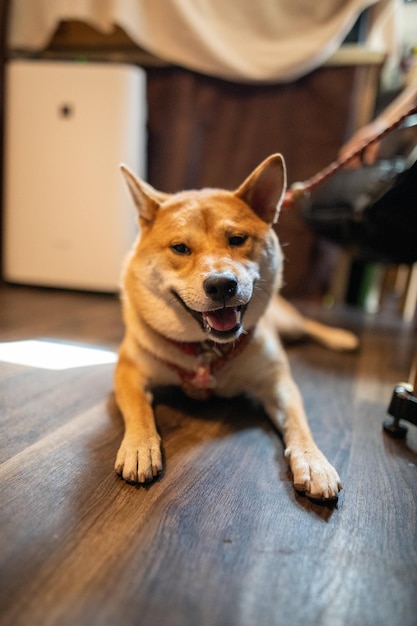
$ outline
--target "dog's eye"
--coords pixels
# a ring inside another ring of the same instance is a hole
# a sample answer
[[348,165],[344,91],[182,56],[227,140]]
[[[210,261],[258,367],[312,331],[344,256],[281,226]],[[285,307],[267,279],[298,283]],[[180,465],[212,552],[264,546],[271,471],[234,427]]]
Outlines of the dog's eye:
[[230,236],[228,240],[230,246],[237,247],[244,245],[248,238],[247,235],[233,235],[235,236]]
[[182,243],[178,243],[180,244],[175,244],[170,246],[171,250],[177,254],[182,255],[187,255],[191,254],[191,249],[186,245]]

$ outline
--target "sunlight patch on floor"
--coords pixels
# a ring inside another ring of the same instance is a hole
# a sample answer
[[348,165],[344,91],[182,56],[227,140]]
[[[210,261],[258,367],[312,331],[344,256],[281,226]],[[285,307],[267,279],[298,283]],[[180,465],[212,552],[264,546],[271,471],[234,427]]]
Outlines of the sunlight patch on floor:
[[21,341],[0,343],[0,361],[21,365],[50,370],[62,370],[96,365],[113,363],[117,361],[117,356],[115,352],[95,346],[83,345],[55,340],[45,339],[38,340],[27,340]]

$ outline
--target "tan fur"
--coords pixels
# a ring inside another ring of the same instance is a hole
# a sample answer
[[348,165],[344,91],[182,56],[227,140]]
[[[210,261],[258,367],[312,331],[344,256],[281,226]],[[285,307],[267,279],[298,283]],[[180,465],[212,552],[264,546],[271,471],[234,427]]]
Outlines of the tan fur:
[[[345,331],[327,328],[303,317],[276,294],[281,284],[282,255],[272,224],[276,219],[285,190],[285,168],[281,155],[271,155],[234,192],[207,189],[170,195],[159,192],[133,175],[126,167],[122,169],[138,212],[141,234],[128,259],[124,273],[122,299],[126,331],[120,350],[115,376],[116,398],[125,420],[125,434],[116,458],[115,469],[127,481],[143,483],[151,480],[162,471],[160,440],[153,416],[151,390],[155,385],[182,384],[182,370],[193,376],[202,371],[203,383],[194,381],[188,392],[205,394],[212,390],[217,395],[228,398],[245,392],[261,402],[272,421],[282,432],[295,487],[313,498],[328,499],[337,497],[341,484],[337,473],[317,447],[310,431],[299,391],[292,378],[289,366],[278,336],[280,329],[298,335],[309,334],[325,344],[337,349],[355,348],[355,337]],[[213,351],[225,354],[250,331],[243,348],[222,361],[219,367],[205,365]],[[210,356],[185,353],[176,342],[192,342],[196,349],[210,347]]]

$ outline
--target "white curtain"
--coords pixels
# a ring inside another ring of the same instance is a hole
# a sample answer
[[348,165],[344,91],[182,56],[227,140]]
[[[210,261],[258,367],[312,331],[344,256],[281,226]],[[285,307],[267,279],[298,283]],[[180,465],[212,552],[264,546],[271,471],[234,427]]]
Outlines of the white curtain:
[[[13,49],[41,49],[46,46],[61,20],[81,20],[104,32],[110,32],[115,24],[120,26],[137,44],[165,61],[209,75],[234,81],[265,82],[287,81],[295,79],[317,68],[337,49],[363,9],[376,3],[378,8],[401,0],[306,0],[12,0],[9,46]],[[374,37],[377,47],[385,44]]]

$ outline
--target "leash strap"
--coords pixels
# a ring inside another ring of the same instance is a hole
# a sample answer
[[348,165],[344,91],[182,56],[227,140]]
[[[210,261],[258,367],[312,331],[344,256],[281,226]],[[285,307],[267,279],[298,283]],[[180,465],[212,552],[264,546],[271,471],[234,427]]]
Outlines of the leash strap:
[[407,112],[403,114],[388,127],[369,140],[363,143],[354,153],[334,161],[329,165],[305,181],[294,183],[286,193],[282,206],[285,208],[292,206],[302,199],[309,192],[313,190],[345,166],[355,158],[363,154],[367,147],[383,138],[401,125],[408,116],[417,113],[417,105],[413,105]]

